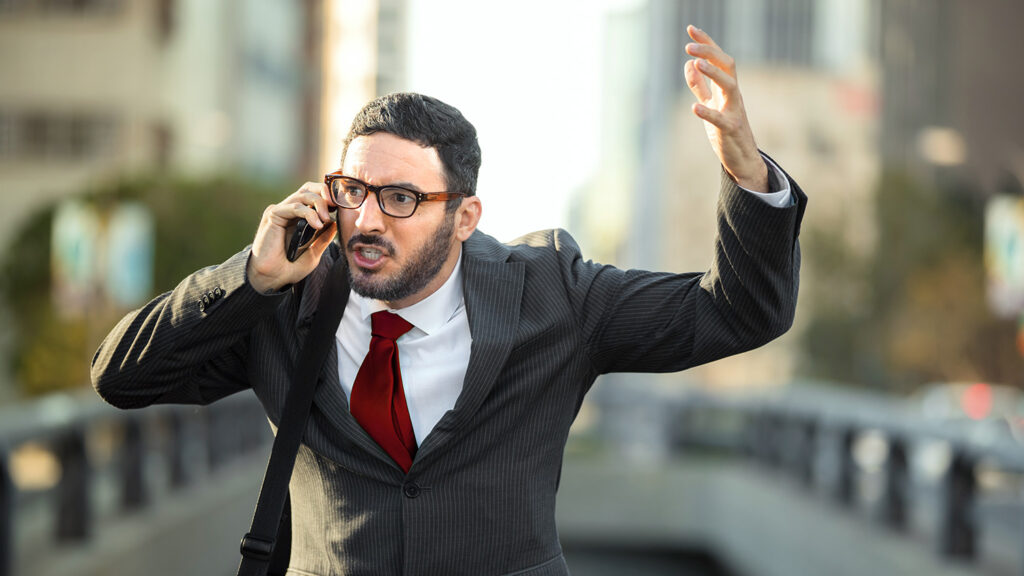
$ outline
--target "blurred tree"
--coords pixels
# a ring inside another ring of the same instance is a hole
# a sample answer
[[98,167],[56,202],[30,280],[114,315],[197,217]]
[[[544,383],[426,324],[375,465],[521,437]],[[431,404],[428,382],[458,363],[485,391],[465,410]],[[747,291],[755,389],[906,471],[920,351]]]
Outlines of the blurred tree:
[[806,252],[813,269],[825,275],[829,286],[845,286],[842,290],[818,290],[804,340],[807,353],[805,369],[811,376],[904,392],[931,381],[983,380],[1021,385],[1024,365],[1015,345],[1016,321],[996,318],[987,307],[982,252],[984,206],[979,193],[949,175],[940,186],[925,186],[902,172],[887,171],[881,177],[876,197],[878,235],[877,252],[866,262],[857,260],[844,245],[844,241],[821,230],[810,235]]
[[[101,215],[119,201],[138,200],[151,210],[155,222],[154,289],[158,292],[170,290],[188,274],[202,267],[220,262],[250,243],[266,205],[278,201],[289,187],[219,178],[199,180],[161,176],[147,176],[116,182],[85,193],[81,198],[97,207]],[[52,305],[50,241],[55,204],[35,214],[21,229],[0,262],[0,292],[10,310],[16,336],[9,354],[21,395],[37,395],[86,385],[91,358],[102,337],[127,310],[117,309],[103,298],[82,317],[65,317],[57,313]]]

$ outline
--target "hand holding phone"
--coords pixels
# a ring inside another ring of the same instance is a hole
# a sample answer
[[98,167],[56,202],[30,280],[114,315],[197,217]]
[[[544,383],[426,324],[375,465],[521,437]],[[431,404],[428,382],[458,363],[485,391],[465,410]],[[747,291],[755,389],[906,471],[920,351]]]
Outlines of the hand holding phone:
[[337,224],[337,213],[324,182],[308,182],[280,202],[269,206],[265,211],[253,241],[246,269],[247,280],[258,292],[272,292],[304,279],[317,265],[321,255],[333,239]]
[[[291,262],[296,261],[315,241],[320,235],[329,230],[334,230],[329,226],[325,226],[318,231],[304,219],[295,221],[294,230],[290,235],[286,248],[286,258]],[[336,219],[336,208],[331,210],[332,219]]]

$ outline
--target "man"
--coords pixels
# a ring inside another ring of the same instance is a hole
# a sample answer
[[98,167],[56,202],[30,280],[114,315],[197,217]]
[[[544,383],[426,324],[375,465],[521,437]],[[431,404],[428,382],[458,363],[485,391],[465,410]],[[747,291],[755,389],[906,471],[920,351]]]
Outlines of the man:
[[[344,147],[341,170],[320,183],[309,183],[265,212],[252,246],[218,266],[195,272],[176,288],[123,319],[103,343],[94,360],[93,379],[98,392],[115,406],[136,407],[161,402],[205,403],[251,387],[276,425],[296,358],[326,276],[336,260],[342,261],[352,285],[334,350],[324,366],[290,486],[293,530],[290,574],[513,574],[534,576],[567,574],[554,522],[555,499],[566,436],[586,392],[599,374],[615,371],[676,371],[761,345],[790,327],[797,293],[799,250],[796,238],[805,200],[795,183],[759,154],[746,119],[731,60],[705,33],[691,26],[686,78],[699,103],[694,106],[724,167],[715,260],[709,273],[680,275],[621,270],[584,261],[572,239],[562,231],[539,232],[505,246],[476,230],[483,206],[474,191],[480,156],[473,127],[453,108],[426,96],[399,93],[370,102],[356,118]],[[337,207],[337,243],[326,233],[293,263],[283,256],[289,223],[302,218],[318,229],[333,227],[328,210]],[[396,365],[385,391],[369,386],[365,368],[384,350]],[[543,203],[543,190],[523,189],[523,201]],[[389,336],[379,323],[403,325]]]

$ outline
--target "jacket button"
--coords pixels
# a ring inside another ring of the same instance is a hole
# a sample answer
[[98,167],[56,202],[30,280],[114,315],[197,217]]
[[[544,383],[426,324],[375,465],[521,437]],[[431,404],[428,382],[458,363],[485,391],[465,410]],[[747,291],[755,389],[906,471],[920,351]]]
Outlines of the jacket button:
[[404,485],[403,490],[404,495],[408,498],[412,499],[417,498],[421,491],[420,487],[416,484],[411,482]]

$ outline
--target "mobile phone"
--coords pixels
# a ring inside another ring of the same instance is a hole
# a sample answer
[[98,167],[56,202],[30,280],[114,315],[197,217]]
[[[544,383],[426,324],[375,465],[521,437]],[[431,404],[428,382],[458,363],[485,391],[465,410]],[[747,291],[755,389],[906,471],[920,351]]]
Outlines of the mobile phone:
[[[305,219],[300,219],[295,221],[294,226],[290,226],[293,230],[287,241],[285,254],[288,260],[293,262],[300,257],[319,236],[331,228],[325,224],[325,226],[319,230],[310,225]],[[332,221],[336,221],[335,219],[336,209],[331,209],[331,215]]]

